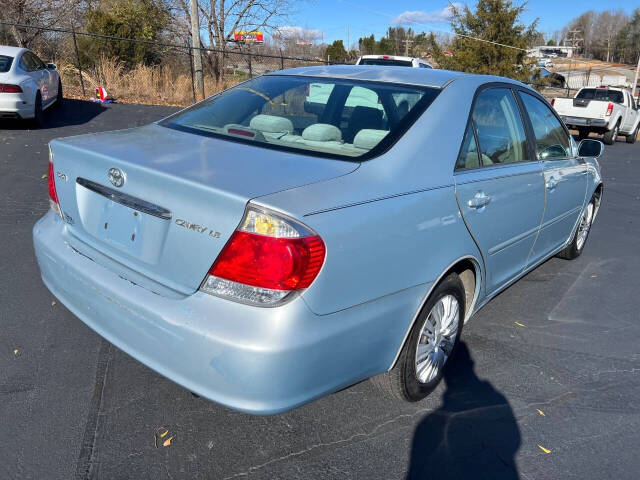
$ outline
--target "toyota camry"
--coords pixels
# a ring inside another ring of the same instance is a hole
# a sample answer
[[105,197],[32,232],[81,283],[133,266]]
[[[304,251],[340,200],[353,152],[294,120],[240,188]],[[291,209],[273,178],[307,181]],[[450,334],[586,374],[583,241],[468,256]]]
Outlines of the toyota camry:
[[464,324],[494,296],[553,255],[572,260],[582,253],[602,199],[602,181],[598,161],[603,144],[587,138],[578,145],[544,98],[528,86],[509,79],[429,69],[371,66],[320,66],[278,71],[244,82],[151,125],[107,133],[83,135],[51,141],[48,178],[51,209],[33,228],[35,250],[44,283],[67,308],[104,338],[169,379],[210,400],[246,412],[265,414],[282,412],[370,377],[385,390],[409,401],[420,401],[436,387],[458,343]]

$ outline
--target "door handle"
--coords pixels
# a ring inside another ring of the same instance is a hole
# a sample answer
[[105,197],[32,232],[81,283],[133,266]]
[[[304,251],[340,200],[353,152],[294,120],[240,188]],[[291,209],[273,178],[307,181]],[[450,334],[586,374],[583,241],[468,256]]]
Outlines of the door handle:
[[473,209],[480,209],[484,207],[490,203],[491,197],[486,195],[484,192],[478,192],[474,197],[467,202],[469,207]]
[[545,185],[548,190],[554,190],[558,183],[558,179],[557,181],[554,177],[550,177],[547,181]]

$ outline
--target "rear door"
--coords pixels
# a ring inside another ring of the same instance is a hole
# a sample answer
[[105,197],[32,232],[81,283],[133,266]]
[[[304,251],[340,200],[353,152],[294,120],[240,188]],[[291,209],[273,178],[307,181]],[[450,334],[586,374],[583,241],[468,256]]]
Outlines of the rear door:
[[513,91],[507,86],[488,87],[479,92],[476,98],[454,176],[459,205],[466,224],[483,254],[487,271],[487,294],[491,294],[505,285],[523,271],[535,241],[543,215],[544,203],[544,185],[541,164],[534,158],[525,133],[524,123]]
[[540,232],[528,264],[536,262],[552,253],[564,244],[572,233],[584,204],[587,184],[587,170],[585,161],[577,156],[570,135],[548,105],[536,95],[520,91],[520,96],[529,120],[536,143],[536,156],[542,163],[545,182],[546,206]]
[[[45,100],[42,91],[44,86],[46,85],[42,70],[38,70],[38,65],[33,56],[30,52],[25,52],[21,57],[19,61],[19,67],[32,78],[36,85],[36,89],[40,91],[43,99],[43,104]],[[33,97],[35,101],[35,91]]]

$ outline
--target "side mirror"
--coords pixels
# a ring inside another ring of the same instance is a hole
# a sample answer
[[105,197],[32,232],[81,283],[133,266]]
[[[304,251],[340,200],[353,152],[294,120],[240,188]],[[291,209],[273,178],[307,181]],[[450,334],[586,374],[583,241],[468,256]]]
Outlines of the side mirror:
[[604,144],[598,140],[590,139],[584,139],[580,141],[578,148],[578,156],[583,157],[599,158],[604,151]]
[[57,68],[56,64],[52,63],[47,63],[46,66],[47,69],[52,70],[56,70]]

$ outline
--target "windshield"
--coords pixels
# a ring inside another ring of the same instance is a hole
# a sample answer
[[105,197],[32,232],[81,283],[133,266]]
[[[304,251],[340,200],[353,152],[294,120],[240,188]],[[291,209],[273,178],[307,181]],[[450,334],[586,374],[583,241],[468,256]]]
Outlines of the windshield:
[[582,99],[593,100],[608,101],[621,104],[624,102],[624,98],[622,92],[613,90],[603,89],[582,89],[575,98]]
[[371,157],[386,149],[400,137],[436,97],[439,89],[396,84],[284,75],[266,75],[233,87],[161,122],[163,126],[202,135],[207,135],[269,148],[303,151],[317,155],[358,160]]
[[362,65],[373,65],[396,66],[412,67],[412,62],[407,60],[388,59],[380,58],[362,58],[359,64]]
[[2,55],[0,55],[0,73],[5,73],[9,71],[11,67],[13,59],[13,57],[6,56]]

